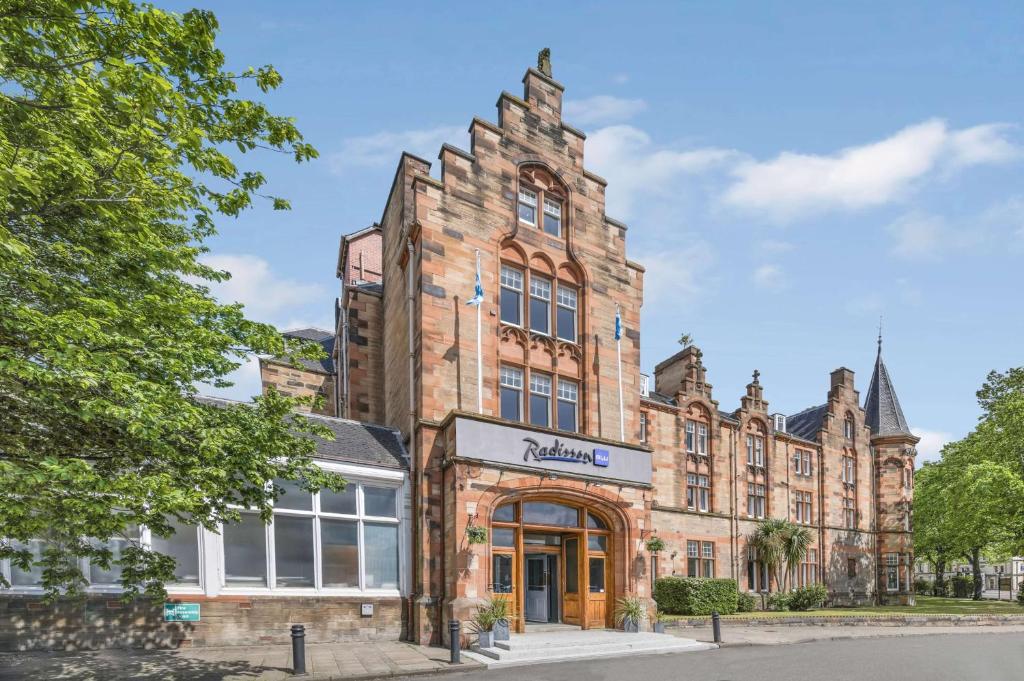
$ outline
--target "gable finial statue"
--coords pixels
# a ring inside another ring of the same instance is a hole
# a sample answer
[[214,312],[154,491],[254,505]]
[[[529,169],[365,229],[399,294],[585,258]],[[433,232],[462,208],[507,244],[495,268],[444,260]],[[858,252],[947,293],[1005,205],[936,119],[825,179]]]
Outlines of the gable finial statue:
[[538,53],[537,68],[542,74],[548,77],[552,77],[552,72],[550,56],[551,54],[550,48],[544,48]]

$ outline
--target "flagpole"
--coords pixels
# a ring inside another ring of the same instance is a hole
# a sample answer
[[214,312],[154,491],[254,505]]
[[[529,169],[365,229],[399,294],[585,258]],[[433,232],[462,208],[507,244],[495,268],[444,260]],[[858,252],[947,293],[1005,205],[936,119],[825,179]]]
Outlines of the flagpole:
[[[483,414],[482,397],[483,374],[482,369],[482,301],[476,305],[476,320],[477,330],[476,343],[477,365],[477,382],[478,404],[478,413]],[[477,276],[479,279],[480,267],[480,252],[478,248],[476,251],[476,270]]]
[[620,417],[620,441],[625,441],[624,420],[624,409],[622,379],[621,348],[621,320],[619,307],[616,305],[616,315],[619,327],[616,340],[617,346],[618,393]]

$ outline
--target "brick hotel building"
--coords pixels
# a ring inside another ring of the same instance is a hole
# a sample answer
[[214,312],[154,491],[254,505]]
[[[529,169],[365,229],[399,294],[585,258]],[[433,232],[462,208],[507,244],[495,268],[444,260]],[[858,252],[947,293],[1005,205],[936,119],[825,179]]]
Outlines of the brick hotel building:
[[[341,416],[381,422],[402,432],[411,460],[413,549],[407,598],[409,638],[424,643],[441,641],[449,618],[468,619],[478,600],[493,596],[509,599],[517,631],[530,622],[557,621],[587,628],[610,626],[614,601],[627,594],[650,598],[652,564],[660,575],[731,577],[750,592],[768,589],[767,574],[745,540],[760,518],[781,517],[810,527],[816,540],[793,578],[798,585],[823,581],[833,603],[912,602],[910,513],[916,438],[910,432],[880,353],[863,404],[851,370],[838,367],[821,386],[824,403],[791,416],[772,413],[756,371],[736,409],[723,410],[715,398],[700,349],[691,346],[656,365],[652,382],[640,372],[640,316],[645,268],[626,257],[627,226],[605,214],[606,181],[585,167],[585,134],[561,120],[563,91],[546,62],[525,72],[523,97],[501,92],[496,123],[474,117],[469,127],[470,149],[442,146],[437,174],[428,160],[402,154],[379,223],[342,239],[337,268],[342,287],[332,350],[338,377],[330,408]],[[477,354],[476,308],[465,304],[473,294],[477,252],[483,288],[481,354]],[[613,319],[621,309],[621,399]],[[656,533],[668,546],[654,562],[644,542]],[[471,543],[475,528],[486,529],[486,543]],[[478,361],[483,387],[478,411]],[[296,394],[312,388],[297,380]]]
[[[586,629],[611,626],[615,600],[627,594],[650,599],[653,574],[728,577],[752,592],[768,589],[767,575],[745,539],[762,517],[784,518],[810,527],[816,541],[794,576],[796,584],[824,582],[833,603],[913,601],[910,513],[916,438],[910,432],[880,353],[863,403],[851,370],[838,367],[819,387],[824,403],[789,417],[771,412],[756,370],[737,408],[722,409],[713,392],[701,350],[691,346],[657,364],[650,379],[639,371],[644,267],[626,258],[627,226],[605,213],[606,181],[585,168],[585,134],[562,120],[563,89],[544,60],[523,77],[523,96],[500,93],[496,122],[473,118],[468,151],[444,144],[437,165],[407,153],[400,157],[379,223],[342,238],[336,271],[342,282],[334,330],[292,332],[323,344],[328,359],[292,367],[270,357],[260,362],[264,386],[293,394],[322,394],[324,415],[337,432],[353,434],[324,454],[324,462],[343,461],[359,485],[348,515],[331,515],[325,499],[291,499],[307,511],[281,510],[314,523],[299,535],[247,528],[253,551],[241,554],[225,527],[224,538],[202,531],[193,587],[171,593],[229,611],[219,630],[192,636],[196,644],[287,640],[287,623],[317,621],[312,640],[401,637],[426,644],[443,640],[449,618],[469,619],[481,598],[507,598],[515,631],[532,622],[562,622]],[[249,557],[246,588],[230,585],[230,555]],[[477,253],[484,293],[478,351],[477,308],[465,303],[473,295]],[[345,521],[360,528],[343,547],[324,528]],[[656,561],[644,544],[655,534],[666,542]],[[371,498],[387,498],[387,518],[369,512]],[[614,323],[621,311],[621,382]],[[301,576],[282,585],[281,570]]]

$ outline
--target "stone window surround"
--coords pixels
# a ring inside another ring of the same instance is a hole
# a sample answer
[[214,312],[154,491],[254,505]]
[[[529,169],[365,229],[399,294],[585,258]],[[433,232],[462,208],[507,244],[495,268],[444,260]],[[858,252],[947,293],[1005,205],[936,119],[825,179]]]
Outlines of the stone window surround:
[[[562,431],[568,433],[584,433],[582,426],[582,416],[579,404],[579,397],[582,390],[582,381],[573,376],[567,376],[560,374],[556,371],[552,372],[541,369],[533,369],[529,366],[507,361],[502,361],[499,366],[499,376],[502,368],[506,367],[521,372],[523,386],[518,387],[520,394],[520,418],[516,423],[531,425],[529,410],[530,410],[529,390],[533,371],[550,379],[555,392],[564,380],[576,385],[576,430],[571,431],[567,430]],[[552,400],[549,393],[549,423],[547,427],[553,430],[563,430],[557,422],[557,401],[562,399]],[[503,385],[499,382],[499,388]]]
[[[393,486],[397,489],[398,524],[398,589],[316,588],[311,587],[287,588],[259,587],[255,588],[227,586],[224,582],[224,557],[222,535],[197,527],[199,546],[199,585],[177,585],[168,583],[164,586],[170,596],[199,595],[207,596],[230,595],[321,596],[403,597],[410,592],[410,540],[409,504],[410,492],[407,471],[316,460],[315,464],[327,470],[340,473],[348,480]],[[0,588],[0,594],[42,595],[43,587],[27,586],[15,586],[8,589]],[[86,593],[109,594],[122,593],[120,585],[91,585],[85,588]],[[10,579],[10,560],[0,561],[0,569],[6,578]],[[150,531],[141,527],[141,541],[144,546],[150,546]],[[89,571],[87,559],[83,559],[83,571],[88,577]],[[273,525],[267,525],[267,533],[273,533]]]
[[[558,277],[536,272],[527,265],[501,259],[499,259],[499,297],[502,289],[509,287],[502,283],[501,271],[506,268],[513,270],[521,275],[521,289],[511,288],[519,294],[519,324],[499,318],[500,325],[519,328],[529,333],[547,337],[557,341],[579,346],[580,330],[580,319],[579,312],[582,289],[575,283]],[[541,279],[550,284],[548,297],[545,301],[548,307],[548,333],[532,329],[529,300],[538,297],[534,294],[533,277]],[[573,310],[575,318],[575,339],[568,339],[559,335],[557,326],[558,308]],[[576,308],[571,308],[560,302],[562,297],[558,295],[562,289],[568,289],[576,294]]]
[[[565,239],[568,231],[566,220],[567,193],[558,185],[559,181],[543,165],[526,164],[520,169],[516,191],[515,219],[517,224],[521,223],[539,231],[547,237]],[[523,189],[533,195],[525,204],[533,209],[534,221],[530,222],[520,217],[520,204],[524,204]],[[544,224],[546,215],[551,215],[559,219],[559,234],[553,234],[546,230]],[[547,208],[548,202],[556,202],[559,207],[557,216]],[[528,172],[539,173],[539,177],[529,178],[523,176]]]

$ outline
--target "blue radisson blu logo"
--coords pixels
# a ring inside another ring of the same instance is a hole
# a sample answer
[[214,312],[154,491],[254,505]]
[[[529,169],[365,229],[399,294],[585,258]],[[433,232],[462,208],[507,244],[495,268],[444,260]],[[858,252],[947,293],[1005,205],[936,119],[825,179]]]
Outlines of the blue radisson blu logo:
[[591,450],[580,448],[579,449],[567,447],[557,439],[549,446],[541,446],[537,440],[528,437],[522,439],[526,444],[526,449],[524,455],[524,461],[560,461],[572,463],[592,464],[601,467],[609,467],[610,453],[607,449],[595,448]]

